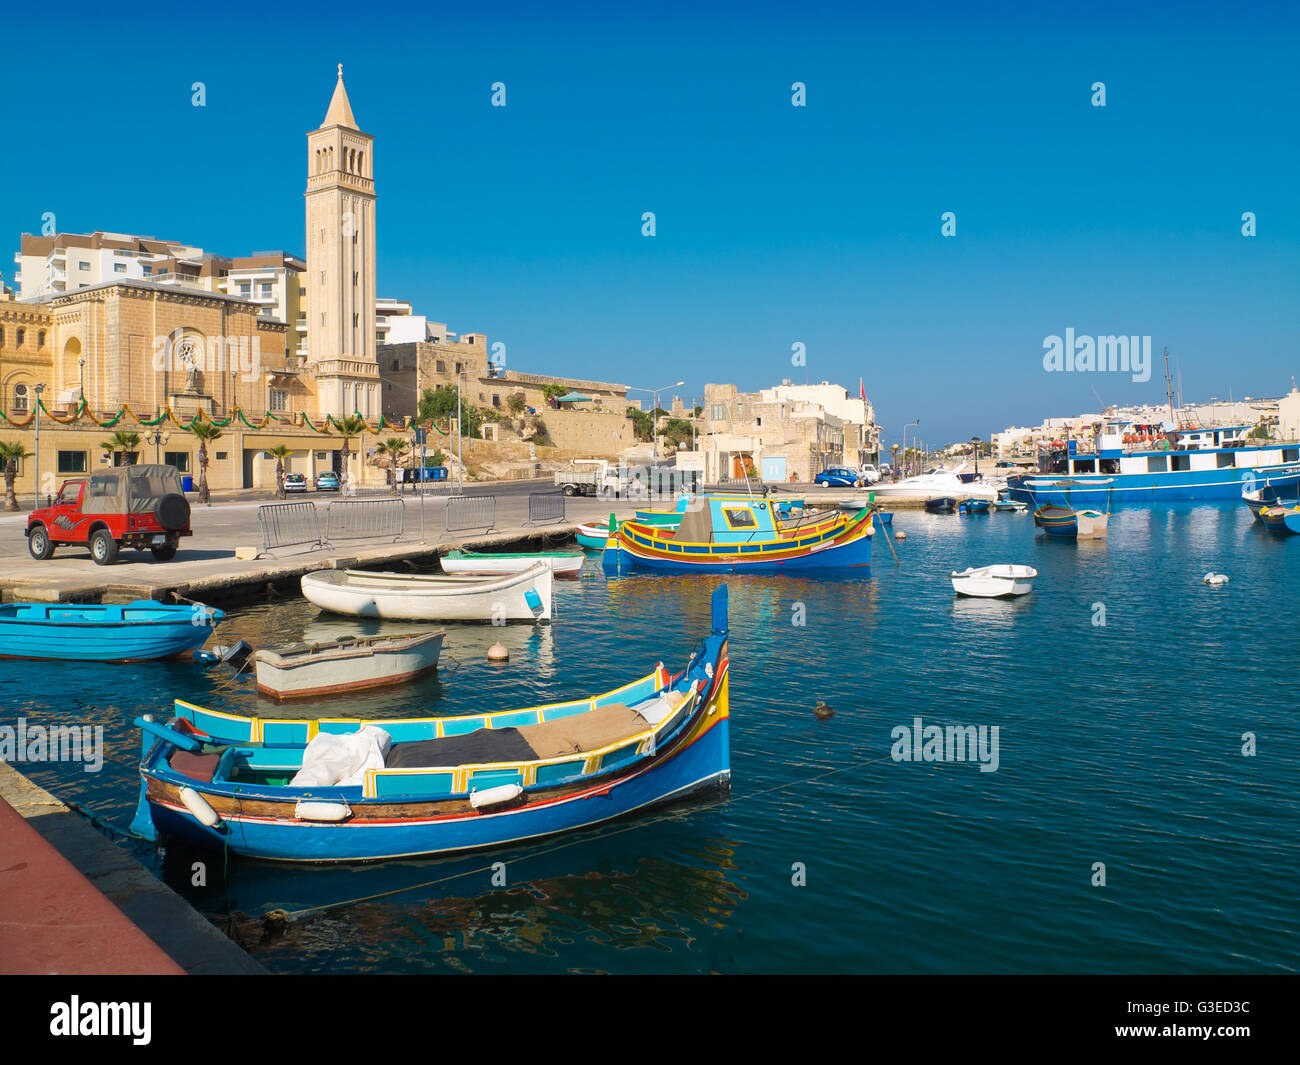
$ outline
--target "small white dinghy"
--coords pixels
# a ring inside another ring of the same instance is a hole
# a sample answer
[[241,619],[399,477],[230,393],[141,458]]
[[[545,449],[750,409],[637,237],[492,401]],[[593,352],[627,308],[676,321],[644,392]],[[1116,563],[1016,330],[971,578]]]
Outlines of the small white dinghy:
[[256,667],[258,691],[280,699],[303,698],[401,683],[436,667],[445,635],[443,630],[379,636],[345,637],[327,642],[256,651],[250,658]]
[[538,563],[548,564],[554,574],[560,577],[575,577],[581,569],[586,557],[582,551],[552,552],[494,553],[453,550],[440,560],[443,571],[448,574],[494,575],[519,573]]
[[964,571],[951,573],[952,586],[958,595],[989,598],[1019,596],[1026,594],[1032,590],[1032,582],[1037,576],[1036,568],[1020,565],[995,565],[978,568],[968,568]]
[[540,563],[522,572],[500,576],[450,576],[405,574],[351,570],[321,570],[304,575],[300,581],[304,597],[322,609],[346,615],[401,620],[442,620],[500,622],[513,620],[550,621],[552,610],[553,573],[548,565]]

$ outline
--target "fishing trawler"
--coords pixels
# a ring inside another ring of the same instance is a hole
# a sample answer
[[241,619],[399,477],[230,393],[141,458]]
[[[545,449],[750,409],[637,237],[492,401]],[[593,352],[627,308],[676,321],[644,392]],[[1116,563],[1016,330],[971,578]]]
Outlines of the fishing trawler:
[[1277,489],[1300,484],[1300,444],[1268,441],[1255,444],[1246,436],[1254,427],[1245,425],[1210,428],[1175,428],[1169,423],[1145,425],[1109,420],[1095,430],[1090,450],[1076,440],[1056,441],[1040,456],[1038,472],[1008,477],[1008,497],[1034,506],[1051,501],[1068,478],[1071,501],[1085,505],[1094,504],[1232,498],[1265,483]]

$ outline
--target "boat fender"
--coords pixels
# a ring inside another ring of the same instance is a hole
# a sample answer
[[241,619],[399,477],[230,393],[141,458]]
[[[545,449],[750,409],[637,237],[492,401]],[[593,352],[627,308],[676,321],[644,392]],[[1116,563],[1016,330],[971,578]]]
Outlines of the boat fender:
[[339,823],[350,819],[353,813],[349,805],[343,801],[317,801],[304,799],[297,802],[295,806],[295,818],[302,821],[330,823]]
[[222,820],[209,803],[194,789],[187,787],[180,788],[179,796],[186,809],[206,827],[215,828],[222,824]]
[[542,600],[535,588],[529,588],[525,594],[525,601],[529,608],[535,613],[542,611]]
[[470,805],[476,810],[500,805],[514,801],[523,794],[523,788],[517,784],[507,784],[481,790],[472,791],[470,795]]

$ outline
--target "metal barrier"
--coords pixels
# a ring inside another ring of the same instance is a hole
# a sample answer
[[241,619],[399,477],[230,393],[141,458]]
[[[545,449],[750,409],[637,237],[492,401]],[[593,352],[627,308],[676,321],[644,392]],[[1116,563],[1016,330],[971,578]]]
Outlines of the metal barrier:
[[495,526],[495,497],[487,495],[453,496],[448,498],[445,513],[445,531],[461,531],[481,528],[490,532]]
[[327,524],[326,541],[331,542],[338,540],[357,539],[391,538],[395,542],[403,536],[405,503],[399,498],[391,496],[384,498],[351,499],[329,502],[327,510]]
[[565,494],[562,489],[553,491],[533,492],[528,494],[528,517],[527,524],[533,525],[551,522],[561,522],[565,520]]
[[311,548],[323,548],[324,544],[320,532],[317,509],[313,502],[293,502],[289,503],[263,504],[258,507],[258,520],[261,532],[263,554],[278,548],[304,545]]

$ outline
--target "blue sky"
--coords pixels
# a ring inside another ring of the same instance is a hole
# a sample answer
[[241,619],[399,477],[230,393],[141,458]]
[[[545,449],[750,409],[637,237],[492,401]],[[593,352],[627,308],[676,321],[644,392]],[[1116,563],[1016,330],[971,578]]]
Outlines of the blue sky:
[[[1145,385],[1117,373],[1044,373],[1043,338],[1051,334],[1140,334],[1171,350],[1188,400],[1284,393],[1300,364],[1300,258],[1297,17],[1294,7],[1074,5],[1069,12],[1003,5],[740,5],[340,6],[339,30],[321,6],[268,5],[234,18],[215,8],[78,6],[7,15],[9,44],[0,73],[7,152],[0,180],[0,273],[10,280],[20,232],[39,232],[45,210],[64,231],[118,230],[188,241],[227,255],[276,248],[302,253],[306,131],[321,123],[341,60],[358,124],[375,138],[380,293],[412,300],[420,314],[507,343],[507,367],[658,386],[685,378],[688,398],[716,380],[752,389],[780,382],[831,379],[855,391],[861,375],[889,443],[915,418],[931,445],[1097,407],[1099,403],[1164,399],[1159,367]],[[807,107],[790,106],[792,82],[807,83]],[[1258,236],[1241,236],[1242,212],[1256,212]],[[489,106],[494,81],[506,83],[507,107]],[[940,236],[942,212],[956,213],[957,236]],[[192,82],[206,83],[206,107],[190,106]],[[1090,106],[1093,82],[1105,82],[1107,107]],[[656,213],[657,235],[641,236],[642,212]],[[790,365],[792,343],[806,345],[807,367]]]

